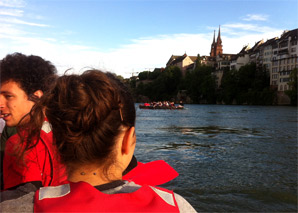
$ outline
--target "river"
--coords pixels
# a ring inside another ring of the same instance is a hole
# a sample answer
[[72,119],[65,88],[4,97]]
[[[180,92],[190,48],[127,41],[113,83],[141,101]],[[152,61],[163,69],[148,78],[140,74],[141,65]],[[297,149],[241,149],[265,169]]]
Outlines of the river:
[[222,105],[185,105],[185,110],[152,110],[138,109],[138,104],[136,104],[137,119],[136,124],[137,143],[135,155],[140,162],[147,162],[159,159],[163,159],[179,172],[179,176],[163,186],[176,192],[188,200],[197,211],[210,212],[297,212],[297,107],[269,106],[244,106]]

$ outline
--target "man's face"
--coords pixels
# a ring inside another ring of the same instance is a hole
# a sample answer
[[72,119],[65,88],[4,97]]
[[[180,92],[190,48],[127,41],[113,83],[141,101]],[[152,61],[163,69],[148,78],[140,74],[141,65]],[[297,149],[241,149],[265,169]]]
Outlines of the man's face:
[[28,101],[28,97],[24,90],[20,88],[19,84],[13,81],[7,81],[9,82],[5,82],[1,85],[0,92],[0,111],[1,109],[0,117],[1,117],[6,121],[6,125],[10,127],[17,126],[17,125],[24,116],[29,113],[34,104],[35,103],[29,100]]

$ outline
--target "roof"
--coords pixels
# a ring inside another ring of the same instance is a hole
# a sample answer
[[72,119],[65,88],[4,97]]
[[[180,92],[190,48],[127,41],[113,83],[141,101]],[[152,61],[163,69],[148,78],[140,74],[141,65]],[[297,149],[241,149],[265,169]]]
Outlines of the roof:
[[242,56],[248,53],[250,49],[249,45],[247,45],[243,47],[238,54],[234,55],[236,56],[239,57],[237,56]]
[[298,30],[298,28],[290,31],[284,31],[279,40],[281,41],[289,38],[290,36],[292,40],[297,40]]
[[272,45],[276,43],[278,39],[278,37],[274,37],[274,38],[267,40],[263,45],[267,46],[268,45]]
[[[175,62],[177,59],[182,57],[183,56],[176,55],[172,55],[168,61],[166,65],[167,66],[169,66],[177,63],[179,62]],[[185,53],[184,55],[186,55]]]
[[250,49],[249,49],[248,53],[251,54],[258,50],[260,46],[260,45],[264,43],[263,39],[255,43],[255,45]]
[[189,56],[192,61],[195,62],[197,58],[197,56]]
[[[187,56],[187,54],[186,53],[181,56],[173,55],[172,55],[168,62],[167,62],[166,66],[169,66],[174,65],[178,63],[183,61]],[[188,56],[193,62],[196,60],[197,56]]]

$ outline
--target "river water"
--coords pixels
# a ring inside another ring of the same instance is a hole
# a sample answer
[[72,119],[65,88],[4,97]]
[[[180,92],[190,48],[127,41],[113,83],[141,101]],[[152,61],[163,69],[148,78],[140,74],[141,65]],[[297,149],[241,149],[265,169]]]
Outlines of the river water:
[[297,212],[297,107],[291,107],[208,105],[185,105],[185,110],[151,110],[139,109],[136,103],[137,113],[136,129],[137,133],[137,143],[135,155],[139,161],[144,162],[161,159],[167,162],[179,172],[180,176],[163,186],[180,194],[190,202],[197,211],[210,212]]

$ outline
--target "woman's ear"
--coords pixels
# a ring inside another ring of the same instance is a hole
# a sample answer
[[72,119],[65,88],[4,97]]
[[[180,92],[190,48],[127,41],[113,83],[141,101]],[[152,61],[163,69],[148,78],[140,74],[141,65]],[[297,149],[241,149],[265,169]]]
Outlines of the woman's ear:
[[126,132],[122,142],[122,146],[121,150],[122,154],[127,155],[134,152],[136,141],[135,127],[130,127]]
[[37,90],[32,94],[35,96],[39,98],[41,98],[43,94],[43,91],[39,90]]

